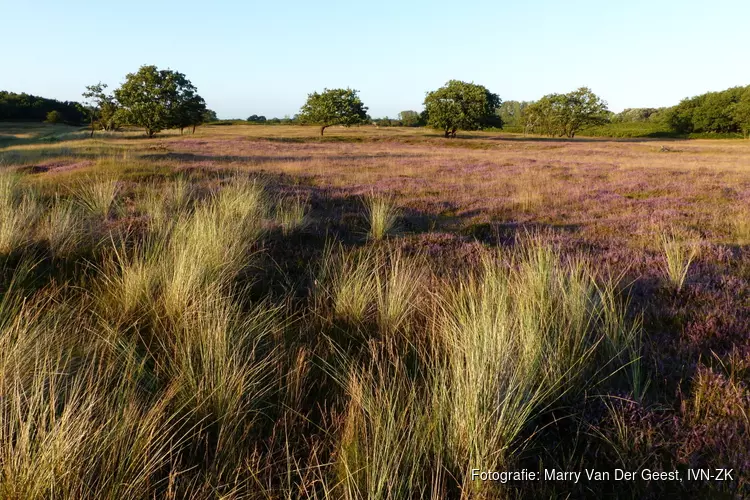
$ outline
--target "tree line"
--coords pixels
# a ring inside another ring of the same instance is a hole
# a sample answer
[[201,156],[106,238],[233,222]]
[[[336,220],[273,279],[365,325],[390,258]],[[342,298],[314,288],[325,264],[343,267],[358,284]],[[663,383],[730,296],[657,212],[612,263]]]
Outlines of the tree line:
[[700,133],[704,132],[725,133],[741,133],[746,137],[750,137],[750,85],[745,87],[735,87],[719,92],[711,92],[682,100],[678,105],[668,109],[665,113],[664,119],[669,126],[678,133]]
[[79,125],[87,121],[87,112],[84,106],[76,102],[56,100],[23,93],[16,93],[5,91],[0,91],[0,121],[33,121],[40,122],[46,120],[74,125]]
[[[469,131],[503,127],[503,112],[510,113],[524,122],[526,131],[551,135],[572,137],[585,126],[606,121],[608,117],[606,103],[587,88],[583,87],[568,94],[551,94],[533,103],[505,106],[500,97],[482,85],[451,79],[443,87],[427,93],[424,102],[424,110],[420,113],[411,110],[400,113],[399,125],[419,126],[423,125],[441,131],[446,138],[454,138],[459,130]],[[348,126],[367,123],[372,121],[356,90],[348,89],[326,89],[321,93],[311,93],[296,118],[302,123],[319,125],[322,137],[326,128],[335,125]],[[374,121],[378,125],[394,125],[390,119]]]
[[[750,134],[750,87],[735,87],[719,92],[711,92],[682,100],[677,106],[661,108],[630,108],[616,114],[608,110],[607,103],[586,86],[564,94],[548,94],[536,101],[505,101],[482,85],[451,79],[443,86],[426,94],[422,111],[403,110],[396,119],[386,118],[371,119],[356,89],[327,89],[309,94],[299,113],[293,117],[267,119],[261,115],[252,115],[245,121],[255,124],[306,124],[319,126],[321,137],[328,127],[336,125],[348,126],[371,123],[380,126],[430,127],[441,131],[446,138],[455,137],[458,130],[471,131],[509,126],[527,133],[572,138],[586,127],[611,123],[628,123],[647,122],[663,124],[676,134],[709,132]],[[184,74],[170,69],[162,70],[152,65],[144,65],[137,72],[126,75],[125,82],[111,93],[107,92],[108,86],[102,82],[88,86],[83,94],[86,104],[48,99],[30,95],[0,92],[0,120],[65,122],[76,125],[89,122],[92,135],[97,130],[113,131],[125,126],[142,127],[150,137],[162,130],[173,128],[194,130],[200,124],[217,120],[216,113],[208,109],[204,100]]]

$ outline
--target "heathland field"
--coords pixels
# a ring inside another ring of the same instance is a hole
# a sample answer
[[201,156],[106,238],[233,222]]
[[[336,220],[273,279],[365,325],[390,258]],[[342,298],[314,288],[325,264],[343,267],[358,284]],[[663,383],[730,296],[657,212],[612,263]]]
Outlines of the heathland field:
[[[0,499],[293,498],[739,498],[750,495],[750,140],[550,139],[489,132],[466,133],[452,140],[420,128],[330,127],[322,139],[316,127],[241,125],[199,127],[195,134],[166,133],[147,140],[140,131],[96,134],[66,126],[0,124]],[[551,480],[543,476],[550,471],[639,471],[628,481]],[[542,481],[479,481],[471,470],[541,472]],[[700,469],[733,468],[732,481],[690,480],[687,473]],[[677,472],[672,481],[644,481],[640,470]]]

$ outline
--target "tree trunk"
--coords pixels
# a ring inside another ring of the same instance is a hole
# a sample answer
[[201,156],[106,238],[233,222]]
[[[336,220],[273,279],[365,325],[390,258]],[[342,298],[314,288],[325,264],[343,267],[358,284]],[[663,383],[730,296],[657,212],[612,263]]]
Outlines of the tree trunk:
[[329,125],[325,125],[321,126],[320,134],[322,138],[324,134],[324,131],[328,126]]
[[450,132],[447,128],[444,132],[444,134],[445,138],[449,138],[450,136]]
[[180,129],[180,135],[183,135],[184,128],[182,126]]
[[192,127],[192,134],[194,134],[196,129],[196,125],[194,124]]
[[92,117],[91,124],[91,131],[90,138],[93,138],[95,129],[94,128],[94,122]]

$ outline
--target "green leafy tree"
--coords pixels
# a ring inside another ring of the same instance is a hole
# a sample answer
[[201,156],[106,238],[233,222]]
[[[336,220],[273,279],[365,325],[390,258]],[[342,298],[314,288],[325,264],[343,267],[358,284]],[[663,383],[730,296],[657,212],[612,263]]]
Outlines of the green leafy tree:
[[549,94],[530,104],[522,111],[522,117],[524,125],[524,133],[535,133],[552,136],[563,136],[565,132],[564,121],[567,114],[565,110],[566,100],[564,96],[560,94]]
[[197,94],[195,87],[185,87],[182,93],[179,94],[176,105],[174,107],[172,125],[180,129],[181,136],[185,127],[191,127],[193,133],[195,133],[195,128],[204,122],[204,114],[206,110],[206,105],[204,99]]
[[45,121],[50,111],[58,111],[64,117],[66,122],[72,124],[81,124],[88,120],[88,113],[86,108],[79,103],[45,98],[24,93],[19,94],[6,91],[0,91],[0,121]]
[[502,127],[502,122],[495,112],[501,103],[501,99],[496,95],[483,86],[457,80],[450,80],[447,84],[439,89],[427,94],[424,103],[427,119],[427,125],[435,129],[443,131],[446,138],[456,136],[457,130],[477,130],[491,126]]
[[51,110],[53,111],[48,112],[46,116],[46,122],[52,124],[56,124],[64,122],[63,114],[56,110]]
[[206,109],[203,114],[202,118],[202,122],[205,123],[213,122],[218,121],[218,117],[216,112],[212,110],[208,109]]
[[607,108],[607,103],[594,93],[587,87],[582,87],[566,95],[567,105],[570,111],[566,124],[566,133],[568,137],[573,138],[578,131],[587,126],[600,125],[608,122],[610,114]]
[[369,120],[366,107],[358,96],[358,90],[348,89],[326,89],[321,93],[316,92],[309,94],[306,102],[302,107],[297,118],[302,123],[321,126],[320,133],[322,137],[326,128],[333,125],[341,125],[348,126],[365,123]]
[[602,124],[609,120],[609,113],[607,109],[607,104],[587,87],[582,87],[567,94],[550,94],[527,106],[523,113],[525,132],[534,132],[553,136],[574,138],[577,132],[587,126]]
[[254,114],[247,118],[247,121],[251,123],[264,123],[268,120],[265,116],[261,115],[256,115]]
[[403,126],[410,127],[415,127],[423,125],[420,114],[419,112],[411,110],[406,110],[399,113],[399,119]]
[[684,134],[709,132],[722,133],[738,132],[743,130],[737,116],[736,111],[745,94],[749,87],[734,87],[718,92],[710,92],[690,98],[683,99],[678,105],[671,108],[666,112],[664,121],[673,131]]
[[654,108],[627,108],[621,112],[614,115],[611,121],[617,123],[634,123],[651,121],[651,117],[661,110]]
[[748,86],[741,95],[740,99],[732,108],[732,116],[739,129],[741,130],[745,138],[750,138],[750,86]]
[[105,93],[107,85],[100,82],[94,85],[87,86],[86,91],[81,95],[88,100],[91,105],[91,112],[90,116],[91,124],[91,133],[92,137],[96,127],[100,128],[106,131],[112,131],[118,129],[117,117],[117,113],[119,106],[113,95]]
[[148,137],[152,137],[155,133],[168,128],[194,126],[200,123],[206,109],[203,99],[197,94],[197,90],[184,74],[171,70],[160,70],[154,65],[144,65],[135,73],[128,74],[125,81],[119,89],[115,90],[115,96],[121,107],[117,114],[127,123],[144,128]]
[[502,121],[503,126],[509,126],[514,127],[522,125],[522,121],[523,113],[530,103],[523,101],[514,101],[505,101],[497,108],[496,112]]

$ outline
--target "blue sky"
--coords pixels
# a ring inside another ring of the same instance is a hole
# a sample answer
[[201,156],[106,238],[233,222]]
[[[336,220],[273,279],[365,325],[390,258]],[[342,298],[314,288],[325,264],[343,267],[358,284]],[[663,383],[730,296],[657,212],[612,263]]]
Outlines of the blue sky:
[[655,107],[674,104],[684,97],[750,83],[749,43],[750,1],[746,0],[634,0],[502,1],[382,0],[264,1],[130,0],[122,2],[70,0],[0,1],[2,32],[0,47],[0,89],[78,101],[85,85],[102,81],[113,87],[144,63],[183,71],[197,87],[209,106],[225,118],[262,114],[270,117],[296,114],[309,91],[348,86],[357,89],[373,117],[392,116],[405,109],[421,110],[425,92],[439,87],[452,78],[483,84],[505,100],[532,100],[550,92],[565,92],[586,84],[607,101],[614,112],[627,107]]

